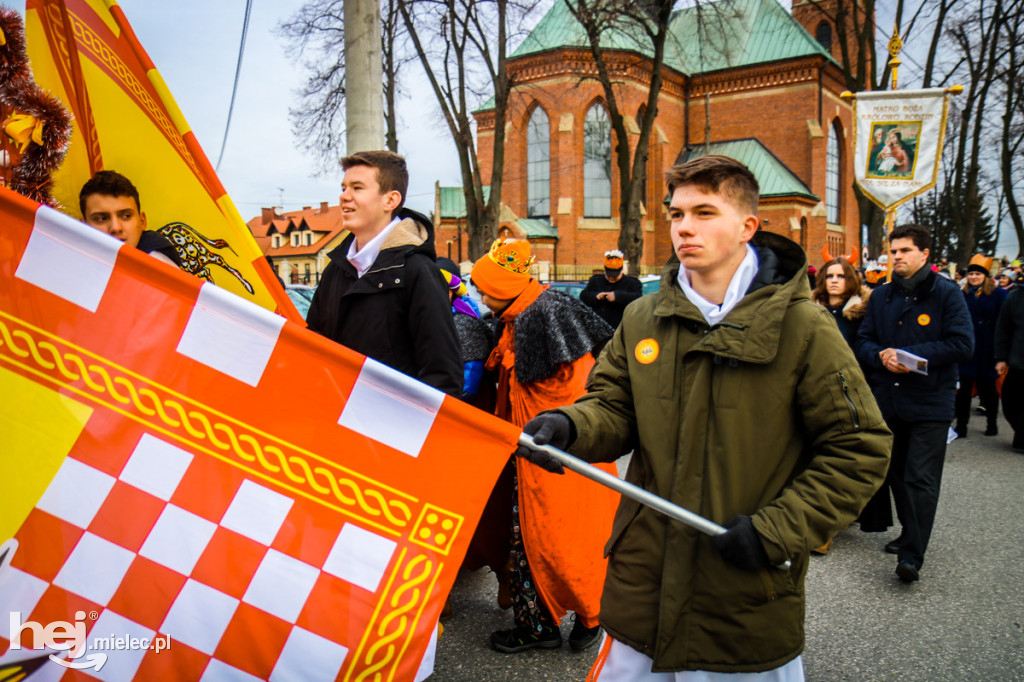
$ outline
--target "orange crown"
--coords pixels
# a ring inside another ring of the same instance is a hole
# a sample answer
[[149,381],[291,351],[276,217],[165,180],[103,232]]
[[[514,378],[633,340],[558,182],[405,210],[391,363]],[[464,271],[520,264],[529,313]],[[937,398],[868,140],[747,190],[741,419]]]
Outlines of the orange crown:
[[981,254],[976,254],[969,260],[969,265],[977,265],[990,272],[994,263],[994,257],[987,257]]
[[524,240],[515,240],[503,241],[497,238],[492,245],[488,255],[491,260],[500,267],[513,273],[520,274],[528,274],[535,257],[531,256],[529,242]]

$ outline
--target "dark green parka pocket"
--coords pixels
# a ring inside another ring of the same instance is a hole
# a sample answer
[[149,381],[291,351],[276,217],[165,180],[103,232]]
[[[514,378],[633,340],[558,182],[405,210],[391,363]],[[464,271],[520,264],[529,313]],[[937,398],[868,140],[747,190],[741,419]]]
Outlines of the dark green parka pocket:
[[[862,431],[863,421],[867,416],[863,392],[867,390],[863,381],[855,381],[846,370],[840,370],[830,376],[828,382],[829,395],[831,396],[835,415],[835,419],[841,433],[849,433]],[[873,396],[866,396],[872,400]]]

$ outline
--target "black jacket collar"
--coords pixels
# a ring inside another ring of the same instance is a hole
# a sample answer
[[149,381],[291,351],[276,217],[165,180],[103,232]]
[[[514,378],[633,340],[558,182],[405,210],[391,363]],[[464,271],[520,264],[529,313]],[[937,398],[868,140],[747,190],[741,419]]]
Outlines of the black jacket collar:
[[[398,219],[413,221],[420,232],[426,234],[425,240],[420,243],[410,241],[396,245],[385,244],[375,260],[369,272],[393,267],[402,264],[409,253],[422,253],[426,255],[432,260],[436,260],[433,225],[430,220],[421,214],[411,209],[404,208],[399,212]],[[357,272],[355,268],[348,260],[347,256],[355,236],[350,233],[337,247],[328,253],[328,258],[344,271],[353,274]]]
[[[926,265],[923,268],[929,268],[925,276],[909,294],[916,296],[918,299],[927,297],[933,292],[937,284],[938,275]],[[907,293],[907,291],[894,281],[887,284],[888,290],[887,297],[887,301],[892,299],[896,292]]]

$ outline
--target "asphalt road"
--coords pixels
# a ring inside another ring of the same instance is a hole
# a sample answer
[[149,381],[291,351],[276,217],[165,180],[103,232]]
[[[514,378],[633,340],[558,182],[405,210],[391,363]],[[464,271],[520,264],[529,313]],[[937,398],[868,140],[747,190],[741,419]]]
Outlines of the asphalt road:
[[[825,682],[858,681],[943,682],[1024,680],[1024,455],[1009,450],[1011,431],[1001,418],[999,436],[983,437],[984,417],[974,415],[968,439],[953,441],[948,448],[936,524],[919,582],[907,585],[894,575],[896,559],[881,548],[899,533],[867,534],[855,526],[838,533],[827,556],[812,558],[807,580],[805,671],[807,680]],[[486,569],[461,575],[450,597],[454,612],[439,643],[433,682],[584,681],[598,647],[579,653],[569,649],[537,650],[509,655],[493,651],[487,642],[491,631],[512,627],[511,614],[496,606],[496,580]],[[562,627],[564,638],[569,634],[568,618]]]

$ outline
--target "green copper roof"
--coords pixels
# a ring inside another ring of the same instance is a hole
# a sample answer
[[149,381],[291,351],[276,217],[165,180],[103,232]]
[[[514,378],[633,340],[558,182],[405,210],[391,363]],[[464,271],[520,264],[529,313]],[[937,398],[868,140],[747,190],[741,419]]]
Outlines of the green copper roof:
[[[462,187],[440,187],[441,219],[456,219],[465,218],[466,214],[465,199]],[[547,219],[537,219],[519,218],[517,221],[519,226],[525,233],[528,238],[558,238],[557,228],[551,225]],[[485,201],[489,198],[490,187],[486,185],[483,189]]]
[[[716,0],[674,12],[670,22],[670,34],[666,46],[665,65],[689,75],[812,55],[830,56],[776,0]],[[557,1],[510,57],[514,58],[566,47],[589,47],[582,26],[574,18],[563,0]],[[631,51],[653,56],[645,37],[635,36],[627,31],[609,31],[601,37],[602,49]]]
[[[788,196],[802,196],[816,201],[820,198],[812,193],[802,181],[758,140],[750,138],[738,140],[714,143],[709,146],[707,153],[724,155],[735,159],[745,164],[751,171],[759,182],[761,198]],[[688,149],[684,148],[677,159],[678,164],[705,155],[705,145],[699,145]]]
[[[442,219],[457,219],[466,217],[466,207],[464,191],[462,187],[440,187],[440,213]],[[489,200],[489,186],[483,186],[484,201]]]
[[547,219],[541,219],[519,218],[517,222],[519,226],[525,233],[527,238],[558,238],[558,233],[557,228],[551,225]]
[[676,12],[672,20],[672,52],[666,51],[667,57],[671,54],[680,71],[690,74],[701,73],[815,55],[831,58],[827,51],[775,0],[720,0]]
[[[581,24],[576,20],[563,0],[557,0],[552,7],[509,58],[513,58],[563,47],[590,47],[586,34]],[[601,48],[636,51],[653,57],[653,51],[646,44],[645,36],[637,38],[622,31],[610,31],[605,32],[601,38]]]

